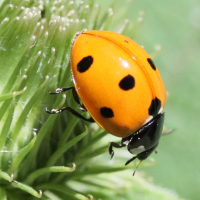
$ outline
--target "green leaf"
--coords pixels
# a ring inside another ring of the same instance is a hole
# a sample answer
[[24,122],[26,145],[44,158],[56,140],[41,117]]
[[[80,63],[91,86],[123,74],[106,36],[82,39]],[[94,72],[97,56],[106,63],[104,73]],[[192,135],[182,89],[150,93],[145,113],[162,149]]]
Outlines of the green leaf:
[[1,186],[0,189],[0,200],[7,200],[6,192]]
[[13,175],[14,177],[13,173],[10,177],[8,174],[8,173],[1,171],[0,172],[0,178],[4,178],[2,179],[9,181],[10,183],[13,179]]
[[19,151],[19,152],[15,158],[12,162],[11,166],[8,171],[8,173],[14,173],[17,169],[24,158],[30,151],[33,147],[35,143],[36,139],[36,134],[34,131],[34,136],[32,140],[31,140],[29,144]]
[[73,163],[73,167],[72,168],[61,166],[56,166],[44,168],[39,169],[30,174],[24,181],[26,184],[31,185],[34,181],[35,180],[40,176],[44,175],[43,174],[55,172],[73,172],[75,169],[75,163]]
[[62,146],[59,147],[55,153],[51,156],[46,165],[48,168],[48,166],[52,166],[60,157],[63,153],[67,151],[67,150],[78,142],[84,137],[86,136],[88,132],[88,128],[86,127],[84,128],[86,128],[85,132],[82,133],[78,136],[77,136],[73,139],[68,142]]
[[13,181],[12,185],[15,187],[27,192],[28,193],[38,198],[41,198],[42,194],[42,192],[40,189],[39,193],[31,187],[22,183],[15,181]]
[[54,184],[50,184],[48,183],[46,184],[40,185],[39,187],[45,190],[51,190],[49,189],[63,193],[69,195],[71,199],[80,200],[88,200],[92,198],[88,197],[87,197],[81,194],[76,192],[76,191],[70,189],[70,188]]

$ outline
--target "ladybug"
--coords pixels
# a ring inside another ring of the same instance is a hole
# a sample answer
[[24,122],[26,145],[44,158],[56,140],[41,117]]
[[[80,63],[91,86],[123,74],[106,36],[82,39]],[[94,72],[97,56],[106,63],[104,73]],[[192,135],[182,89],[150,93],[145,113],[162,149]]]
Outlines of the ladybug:
[[127,146],[128,151],[135,156],[126,162],[126,166],[137,157],[141,161],[147,158],[157,147],[163,130],[164,114],[163,110],[166,100],[166,91],[162,80],[158,70],[152,59],[144,49],[132,40],[125,36],[114,32],[92,30],[79,33],[74,37],[71,49],[71,70],[74,87],[70,87],[61,89],[59,88],[54,92],[50,92],[50,94],[57,94],[68,90],[72,90],[73,96],[81,111],[88,111],[91,116],[89,120],[71,108],[67,107],[60,109],[54,109],[50,111],[46,110],[48,113],[53,114],[59,113],[65,110],[86,121],[95,122],[102,128],[109,133],[122,138],[121,144],[110,142],[109,151],[112,159],[114,155],[113,147],[120,148]]

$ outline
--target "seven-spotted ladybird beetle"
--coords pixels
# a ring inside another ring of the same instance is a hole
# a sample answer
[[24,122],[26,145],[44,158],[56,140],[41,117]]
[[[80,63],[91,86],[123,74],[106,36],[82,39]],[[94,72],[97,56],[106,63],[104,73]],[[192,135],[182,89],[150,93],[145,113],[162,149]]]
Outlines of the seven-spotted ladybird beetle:
[[[156,148],[162,133],[164,118],[163,110],[166,100],[166,91],[163,82],[156,66],[153,61],[144,49],[139,45],[127,37],[114,32],[91,30],[76,34],[71,50],[71,70],[74,87],[70,87],[56,90],[56,92],[50,92],[50,94],[57,94],[71,89],[75,100],[82,111],[88,111],[92,118],[87,119],[70,107],[66,107],[58,110],[54,108],[51,112],[47,110],[47,112],[52,114],[59,113],[66,110],[84,120],[91,122],[95,122],[102,128],[109,133],[122,138],[121,145],[113,142],[110,143],[109,152],[112,158],[114,155],[113,147],[119,148],[127,146],[129,152],[136,155],[125,163],[128,164],[136,158],[141,161],[147,158]],[[80,98],[83,104],[80,103],[79,98]]]

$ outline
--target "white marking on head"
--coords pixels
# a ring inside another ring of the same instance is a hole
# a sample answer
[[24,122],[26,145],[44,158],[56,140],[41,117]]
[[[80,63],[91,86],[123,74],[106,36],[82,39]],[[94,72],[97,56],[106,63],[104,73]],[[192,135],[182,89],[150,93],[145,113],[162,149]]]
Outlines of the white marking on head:
[[136,155],[144,151],[145,151],[145,150],[144,146],[139,146],[139,147],[132,149],[130,149],[130,151],[132,154],[136,154]]

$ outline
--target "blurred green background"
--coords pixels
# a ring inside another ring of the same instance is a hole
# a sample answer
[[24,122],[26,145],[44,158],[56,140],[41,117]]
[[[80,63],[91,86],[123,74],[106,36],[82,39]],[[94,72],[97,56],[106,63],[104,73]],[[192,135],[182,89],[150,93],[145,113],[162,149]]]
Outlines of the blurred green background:
[[[174,128],[173,134],[163,137],[158,148],[158,154],[151,155],[156,159],[156,165],[145,169],[149,175],[153,177],[155,184],[168,188],[175,191],[183,198],[191,200],[200,200],[200,109],[200,0],[156,0],[152,1],[142,0],[136,0],[131,2],[127,15],[130,20],[136,19],[139,11],[144,10],[145,14],[143,24],[136,36],[135,41],[144,46],[149,53],[153,53],[155,44],[160,44],[163,50],[155,60],[162,76],[167,90],[169,94],[167,103],[165,108],[166,116],[165,124],[168,129]],[[104,5],[108,5],[112,1],[103,0],[95,1]],[[123,6],[124,1],[118,1],[119,5]]]

